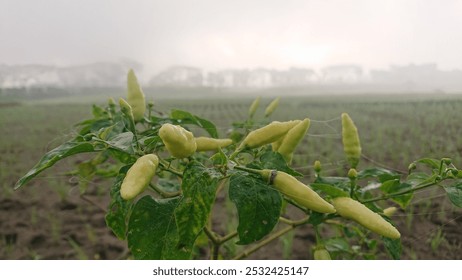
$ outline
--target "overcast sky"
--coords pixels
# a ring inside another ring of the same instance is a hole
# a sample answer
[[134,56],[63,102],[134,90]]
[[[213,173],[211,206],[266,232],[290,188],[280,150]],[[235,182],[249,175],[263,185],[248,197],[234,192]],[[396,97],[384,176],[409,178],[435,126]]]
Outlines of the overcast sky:
[[291,66],[317,68],[335,64],[360,64],[367,68],[387,68],[391,64],[403,65],[411,63],[417,64],[435,62],[442,70],[462,69],[462,0],[293,0],[149,0],[0,0],[0,64],[42,64],[69,65],[103,61],[135,60],[145,65],[145,72],[153,73],[172,65],[191,65],[206,69],[270,67],[284,69]]

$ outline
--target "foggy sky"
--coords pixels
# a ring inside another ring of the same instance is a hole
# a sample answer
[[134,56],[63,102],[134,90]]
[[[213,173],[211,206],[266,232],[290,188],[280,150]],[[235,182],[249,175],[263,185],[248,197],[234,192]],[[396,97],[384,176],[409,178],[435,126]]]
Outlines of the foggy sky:
[[257,67],[286,68],[293,66],[299,67],[318,68],[334,64],[359,64],[369,68],[386,68],[391,64],[403,65],[436,62],[440,69],[449,70],[462,67],[462,1],[416,0],[312,0],[252,0],[169,0],[164,1],[132,0],[0,0],[0,64],[51,64],[63,66],[103,61],[135,60],[145,65],[145,72],[153,73],[172,65],[189,65],[211,70],[226,68],[253,68]]

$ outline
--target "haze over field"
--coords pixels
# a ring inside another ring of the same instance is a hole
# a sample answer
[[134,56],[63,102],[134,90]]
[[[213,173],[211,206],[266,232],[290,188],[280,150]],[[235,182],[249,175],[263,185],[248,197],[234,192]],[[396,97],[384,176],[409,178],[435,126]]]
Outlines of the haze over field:
[[[310,77],[305,74],[303,83],[321,83],[341,68],[351,74],[340,77],[342,82],[367,82],[378,78],[391,79],[390,75],[413,72],[398,83],[410,85],[433,79],[427,88],[447,90],[462,89],[457,82],[461,76],[462,62],[462,31],[462,1],[374,0],[342,0],[316,1],[294,0],[279,1],[265,0],[250,1],[242,0],[228,1],[206,0],[189,1],[185,0],[157,1],[146,0],[132,1],[125,0],[79,1],[46,0],[38,1],[15,0],[0,0],[0,78],[17,70],[12,70],[12,66],[33,64],[44,65],[60,70],[72,69],[102,61],[134,68],[145,83],[156,83],[156,79],[173,66],[184,65],[199,69],[203,84],[212,85],[216,80],[210,80],[210,73],[222,73],[228,69],[242,73],[266,72],[248,83],[252,85],[264,86],[273,85],[275,78],[268,82],[268,77],[279,77],[298,69],[315,73]],[[59,79],[49,71],[40,77],[53,81]],[[7,85],[17,82],[16,78],[11,78]],[[36,76],[26,85],[37,80]]]

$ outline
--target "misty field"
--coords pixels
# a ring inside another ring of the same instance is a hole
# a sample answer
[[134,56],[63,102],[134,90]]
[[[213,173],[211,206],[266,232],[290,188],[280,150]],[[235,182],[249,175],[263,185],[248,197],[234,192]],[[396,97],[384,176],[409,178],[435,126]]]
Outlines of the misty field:
[[[20,190],[13,191],[14,183],[37,162],[44,153],[70,138],[74,131],[72,125],[91,116],[91,103],[105,104],[105,97],[86,95],[81,98],[69,98],[32,100],[8,98],[0,101],[0,259],[115,259],[128,257],[124,242],[117,240],[105,225],[104,216],[108,201],[107,193],[111,182],[103,178],[98,178],[88,183],[88,189],[84,197],[80,196],[79,181],[73,174],[74,163],[85,158],[65,160],[44,173]],[[290,97],[282,97],[280,105],[270,120],[283,120],[311,118],[311,126],[294,159],[294,167],[305,175],[305,180],[309,182],[313,173],[312,163],[316,160],[321,161],[325,173],[334,176],[343,174],[346,165],[341,144],[341,129],[340,114],[345,111],[353,118],[359,130],[363,152],[360,167],[379,166],[405,173],[410,162],[423,157],[450,157],[456,166],[462,166],[462,95],[353,95]],[[442,190],[433,188],[418,193],[418,198],[404,211],[399,211],[397,215],[398,226],[402,232],[403,259],[460,259],[462,255],[462,211],[452,206]],[[173,108],[186,110],[216,123],[221,137],[225,137],[233,122],[243,121],[247,116],[248,107],[257,93],[253,97],[241,93],[237,96],[226,92],[226,97],[204,97],[192,98],[185,95],[178,97],[166,95],[160,97],[146,89],[147,100],[153,100],[156,112],[166,114]],[[296,232],[292,243],[282,239],[267,251],[252,255],[253,258],[290,259],[303,259],[312,258],[308,250],[297,250],[297,246],[312,242],[313,236],[300,229]],[[264,98],[256,115],[256,119],[262,119],[264,107],[272,98]]]

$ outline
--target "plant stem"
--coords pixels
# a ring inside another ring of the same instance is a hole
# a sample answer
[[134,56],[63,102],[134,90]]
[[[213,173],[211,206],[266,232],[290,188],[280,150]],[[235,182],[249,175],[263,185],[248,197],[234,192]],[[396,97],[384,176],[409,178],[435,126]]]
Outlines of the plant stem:
[[167,171],[180,177],[181,179],[183,176],[183,174],[179,171],[170,167],[170,164],[166,163],[165,161],[160,159],[160,161],[159,163],[163,169]]
[[317,245],[323,245],[322,239],[319,232],[318,227],[319,226],[314,226],[314,227],[316,242]]
[[204,232],[208,237],[212,243],[211,247],[212,247],[211,251],[212,251],[210,258],[212,260],[217,260],[218,258],[219,252],[219,248],[221,244],[219,241],[220,241],[220,237],[219,237],[212,231],[207,227],[204,227]]
[[233,258],[235,260],[243,259],[261,248],[265,246],[274,240],[294,229],[294,227],[292,226],[288,226],[275,233],[255,246],[245,251]]
[[218,244],[213,244],[212,247],[212,251],[211,260],[218,260],[219,250],[220,245]]
[[212,242],[212,243],[217,244],[219,243],[219,237],[215,236],[217,235],[207,227],[204,227],[204,232]]
[[360,201],[362,203],[367,203],[379,201],[388,199],[394,197],[402,195],[416,191],[422,189],[438,184],[440,181],[436,182],[435,180],[434,182],[430,182],[426,184],[412,188],[398,192],[380,196],[378,197],[373,198]]
[[354,193],[356,185],[356,180],[351,180],[350,178],[350,197],[353,197],[354,195]]
[[224,236],[220,238],[219,239],[219,243],[222,244],[233,238],[239,234],[237,233],[239,232],[235,231],[230,233],[229,234]]
[[299,226],[304,224],[308,221],[309,217],[307,217],[297,221],[292,221],[285,219],[286,221],[290,221],[292,224],[282,229],[271,235],[266,239],[262,241],[253,247],[249,249],[234,257],[233,259],[236,260],[242,259],[250,255],[268,244],[278,238],[294,229]]
[[234,166],[235,169],[241,170],[254,174],[261,175],[261,170],[253,169],[241,166]]
[[157,186],[150,183],[149,185],[150,187],[151,188],[158,193],[164,198],[169,198],[179,196],[181,193],[181,191],[173,192],[166,192],[162,190]]
[[219,179],[220,182],[216,192],[217,195],[226,185],[227,181],[227,180],[230,176],[226,176]]
[[279,217],[279,221],[289,225],[293,225],[294,223],[295,222],[289,219],[287,219],[283,217]]
[[237,148],[230,156],[229,158],[230,160],[234,160],[234,159],[242,150]]
[[137,149],[138,152],[140,152],[140,145],[138,141],[138,137],[136,131],[136,126],[135,122],[133,118],[127,117],[128,119],[129,125],[129,129],[133,134]]

